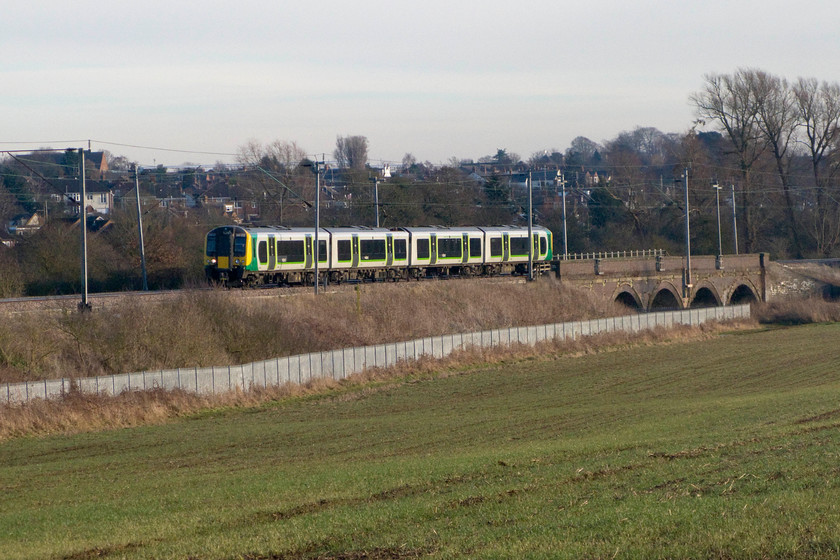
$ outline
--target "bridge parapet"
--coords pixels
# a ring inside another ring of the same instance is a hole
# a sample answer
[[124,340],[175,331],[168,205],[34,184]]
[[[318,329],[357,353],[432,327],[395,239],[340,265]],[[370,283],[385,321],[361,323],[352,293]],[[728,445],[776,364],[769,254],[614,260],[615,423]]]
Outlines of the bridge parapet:
[[575,260],[556,260],[556,272],[559,279],[600,294],[604,297],[638,307],[644,310],[663,307],[675,307],[682,308],[731,304],[750,300],[761,301],[766,300],[765,269],[766,254],[745,254],[741,255],[692,255],[690,281],[687,281],[685,258],[681,256],[646,256],[626,258]]

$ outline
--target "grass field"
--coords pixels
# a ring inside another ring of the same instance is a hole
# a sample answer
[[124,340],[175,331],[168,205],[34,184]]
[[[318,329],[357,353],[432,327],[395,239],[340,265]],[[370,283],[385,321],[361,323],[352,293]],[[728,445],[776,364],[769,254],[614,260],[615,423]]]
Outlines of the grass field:
[[109,558],[249,559],[370,558],[838,558],[840,549],[840,323],[721,334],[713,339],[631,347],[581,356],[559,356],[398,379],[256,407],[216,410],[154,426],[76,435],[13,439],[0,444],[0,558],[74,559]]

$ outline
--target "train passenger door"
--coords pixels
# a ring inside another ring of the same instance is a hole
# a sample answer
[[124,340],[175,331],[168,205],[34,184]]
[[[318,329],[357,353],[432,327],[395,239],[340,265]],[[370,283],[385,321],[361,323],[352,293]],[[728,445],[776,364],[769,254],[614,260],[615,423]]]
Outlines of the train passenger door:
[[467,263],[469,259],[470,255],[469,244],[469,234],[464,233],[462,239],[462,263]]
[[313,267],[313,243],[311,235],[306,235],[305,240],[305,268],[308,269]]
[[277,264],[276,259],[276,241],[274,235],[268,235],[268,270],[274,270]]
[[352,235],[352,245],[351,249],[352,257],[352,261],[351,266],[355,268],[359,266],[360,252],[360,248],[359,239],[358,235]]
[[437,243],[436,234],[430,234],[430,264],[435,264],[437,260]]
[[503,262],[507,262],[510,257],[510,238],[509,233],[503,233]]
[[393,234],[386,234],[386,265],[390,267],[393,263],[393,257],[394,253],[393,246]]

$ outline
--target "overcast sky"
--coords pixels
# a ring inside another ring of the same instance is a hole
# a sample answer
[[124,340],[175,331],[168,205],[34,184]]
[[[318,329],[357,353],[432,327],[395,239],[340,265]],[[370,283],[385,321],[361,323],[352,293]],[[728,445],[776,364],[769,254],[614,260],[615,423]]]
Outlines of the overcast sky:
[[802,76],[840,82],[840,14],[836,2],[727,0],[687,1],[430,0],[278,1],[40,1],[5,3],[0,20],[0,149],[87,146],[125,156],[144,165],[228,162],[245,142],[295,141],[311,154],[332,153],[337,135],[365,135],[372,160],[400,161],[407,151],[421,161],[443,162],[452,157],[476,159],[502,148],[526,157],[545,149],[565,150],[576,135],[601,142],[638,126],[653,126],[664,132],[686,132],[695,118],[688,97],[702,86],[704,73],[731,73],[739,67],[759,68],[790,79]]

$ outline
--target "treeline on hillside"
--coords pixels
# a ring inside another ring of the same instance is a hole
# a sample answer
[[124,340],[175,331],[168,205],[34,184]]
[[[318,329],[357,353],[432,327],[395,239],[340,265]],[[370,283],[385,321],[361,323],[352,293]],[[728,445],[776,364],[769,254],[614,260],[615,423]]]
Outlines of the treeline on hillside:
[[[562,253],[564,228],[570,253],[657,248],[675,254],[684,254],[685,189],[689,197],[692,253],[769,252],[773,258],[830,257],[840,253],[840,86],[810,78],[790,81],[760,70],[741,69],[733,73],[704,76],[701,88],[689,97],[699,118],[686,132],[666,133],[651,127],[638,127],[600,143],[579,135],[566,149],[548,148],[525,159],[503,147],[476,159],[453,159],[441,165],[422,162],[407,152],[400,162],[375,165],[368,158],[368,139],[363,136],[338,136],[332,156],[316,158],[293,141],[251,142],[241,147],[236,165],[195,165],[135,169],[126,157],[105,153],[106,167],[86,160],[88,191],[113,193],[113,206],[89,238],[89,275],[93,291],[140,288],[140,262],[134,187],[139,183],[150,287],[177,287],[202,281],[201,254],[204,233],[216,224],[237,222],[294,226],[313,226],[317,169],[322,226],[498,225],[528,223],[528,178],[533,186],[534,221],[555,231],[555,253]],[[0,213],[9,247],[0,244],[0,296],[71,292],[79,290],[80,250],[77,211],[67,204],[67,193],[78,189],[79,154],[75,152],[38,151],[25,155],[9,155],[0,161]],[[35,215],[44,223],[23,236],[10,234],[8,225],[17,218]]]

